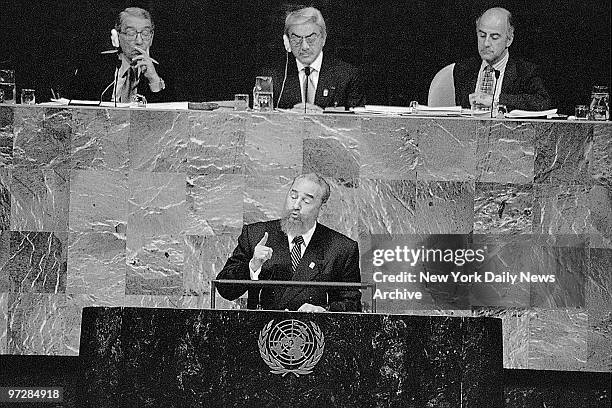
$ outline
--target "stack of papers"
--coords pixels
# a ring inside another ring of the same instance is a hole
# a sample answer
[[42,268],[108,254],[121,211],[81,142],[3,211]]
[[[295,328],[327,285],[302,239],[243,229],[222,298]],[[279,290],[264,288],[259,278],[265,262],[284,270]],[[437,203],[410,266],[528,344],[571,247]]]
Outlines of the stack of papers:
[[413,108],[409,107],[390,106],[376,105],[365,105],[365,107],[356,107],[352,110],[357,114],[375,114],[398,115],[404,115],[413,113]]
[[553,109],[542,111],[533,111],[519,110],[517,109],[505,114],[505,118],[540,118],[544,117],[549,118],[555,117],[557,113],[557,109]]
[[462,111],[462,107],[460,106],[435,107],[431,107],[424,105],[417,105],[416,109],[414,113],[418,115],[422,115],[445,116],[456,116],[461,115]]

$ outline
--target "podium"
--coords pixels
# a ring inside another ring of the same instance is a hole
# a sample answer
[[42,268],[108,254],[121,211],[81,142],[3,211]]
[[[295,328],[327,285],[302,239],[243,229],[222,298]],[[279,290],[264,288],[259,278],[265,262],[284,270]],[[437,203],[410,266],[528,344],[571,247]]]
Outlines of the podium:
[[503,406],[502,365],[502,329],[500,320],[491,318],[466,318],[348,313],[308,313],[254,310],[214,310],[92,307],[83,309],[80,356],[84,365],[81,389],[83,401],[89,406],[106,407],[126,406],[279,407],[458,407]]

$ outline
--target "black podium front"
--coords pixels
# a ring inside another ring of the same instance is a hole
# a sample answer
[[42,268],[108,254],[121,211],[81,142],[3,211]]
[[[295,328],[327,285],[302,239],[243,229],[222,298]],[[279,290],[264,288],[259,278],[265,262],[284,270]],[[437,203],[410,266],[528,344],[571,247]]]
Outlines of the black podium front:
[[419,316],[340,313],[310,313],[233,310],[201,310],[126,308],[85,308],[83,313],[80,354],[85,366],[81,389],[88,406],[107,407],[127,406],[176,407],[183,406],[222,407],[356,407],[503,407],[501,320],[489,318],[459,318]]

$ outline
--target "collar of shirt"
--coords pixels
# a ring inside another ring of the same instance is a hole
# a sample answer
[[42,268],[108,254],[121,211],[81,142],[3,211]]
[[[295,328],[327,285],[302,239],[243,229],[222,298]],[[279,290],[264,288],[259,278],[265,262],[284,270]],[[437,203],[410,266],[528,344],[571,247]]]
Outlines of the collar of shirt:
[[[314,84],[315,92],[318,85],[319,74],[321,69],[323,56],[323,51],[322,49],[317,57],[310,66],[311,68],[310,80]],[[303,69],[306,65],[305,65],[296,59],[297,66],[299,79],[301,90],[301,94],[304,95],[304,87],[305,73]]]
[[[315,223],[315,225],[305,233],[301,235],[304,241],[304,245],[301,248],[301,255],[303,255],[313,235],[317,225],[317,223]],[[295,244],[292,242],[295,237],[296,236],[289,235],[287,236],[288,240],[290,249],[291,250]]]
[[[118,74],[116,69],[114,75],[117,75],[117,79],[116,90],[119,95],[122,95],[122,91],[128,78],[127,71],[131,68],[131,64],[125,57],[121,56],[121,65],[118,69]],[[115,101],[115,94],[111,100],[111,101]],[[138,70],[138,76],[140,76],[140,67]],[[125,102],[123,101],[117,101],[120,102]]]
[[[498,103],[499,101],[499,96],[501,93],[501,89],[505,72],[505,70],[509,57],[509,52],[506,52],[506,54],[503,58],[493,65],[494,70],[500,71],[500,75],[498,79],[497,79],[495,95],[495,102]],[[475,93],[481,88],[479,86],[483,80],[484,72],[485,67],[489,65],[484,59],[481,64],[476,84]]]

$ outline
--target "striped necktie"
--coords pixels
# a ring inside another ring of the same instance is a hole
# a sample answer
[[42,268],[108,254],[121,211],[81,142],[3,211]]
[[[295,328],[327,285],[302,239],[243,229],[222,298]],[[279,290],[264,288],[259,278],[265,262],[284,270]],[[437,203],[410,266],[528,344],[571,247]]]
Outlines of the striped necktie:
[[293,240],[294,245],[291,251],[292,269],[292,270],[295,274],[295,272],[298,266],[301,259],[301,246],[304,242],[303,237],[301,236],[296,236]]

